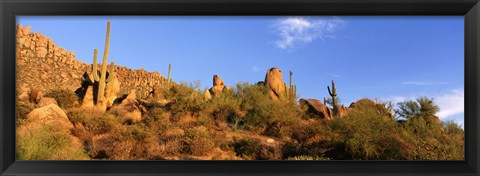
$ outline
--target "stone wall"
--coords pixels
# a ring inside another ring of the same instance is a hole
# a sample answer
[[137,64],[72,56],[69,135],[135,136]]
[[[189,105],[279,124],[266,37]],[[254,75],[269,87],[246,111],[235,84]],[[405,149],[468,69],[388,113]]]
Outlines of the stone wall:
[[[42,93],[54,88],[63,88],[74,91],[81,86],[82,76],[85,72],[91,73],[92,69],[92,65],[75,59],[75,52],[67,50],[58,46],[49,38],[37,32],[35,33],[30,32],[30,26],[24,28],[20,23],[16,30],[16,71],[17,89],[22,92],[28,91],[32,88],[39,89]],[[159,72],[149,72],[142,69],[136,70],[121,66],[117,66],[116,70],[121,84],[121,92],[128,93],[130,89],[135,89],[140,92],[151,89],[153,85],[160,83],[166,79]],[[93,64],[93,52],[92,54],[92,62]]]

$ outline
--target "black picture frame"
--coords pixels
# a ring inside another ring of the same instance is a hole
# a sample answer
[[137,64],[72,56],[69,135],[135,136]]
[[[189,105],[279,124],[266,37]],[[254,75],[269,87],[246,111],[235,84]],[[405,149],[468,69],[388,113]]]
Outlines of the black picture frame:
[[[480,172],[480,139],[479,134],[480,122],[478,118],[480,109],[478,103],[480,99],[479,93],[480,47],[480,5],[478,0],[274,0],[130,0],[106,0],[102,1],[88,0],[0,0],[0,38],[1,42],[0,77],[0,172],[2,176],[13,175],[393,175],[449,175],[478,176]],[[463,15],[465,19],[465,135],[465,161],[15,161],[15,19],[16,15]]]

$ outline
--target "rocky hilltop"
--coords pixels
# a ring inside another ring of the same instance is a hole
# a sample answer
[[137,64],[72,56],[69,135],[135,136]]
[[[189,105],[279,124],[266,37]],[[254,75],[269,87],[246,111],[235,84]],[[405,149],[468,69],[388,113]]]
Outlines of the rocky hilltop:
[[[31,26],[24,27],[20,23],[16,30],[16,71],[17,87],[20,92],[27,92],[34,88],[42,92],[55,88],[64,88],[73,91],[81,87],[84,72],[91,72],[93,64],[85,63],[76,59],[75,51],[69,51],[55,44],[52,39],[37,32],[31,32]],[[121,66],[117,66],[116,69],[121,86],[121,93],[127,93],[133,89],[139,92],[147,92],[141,88],[150,87],[166,79],[158,72],[149,72],[143,69],[136,70]]]

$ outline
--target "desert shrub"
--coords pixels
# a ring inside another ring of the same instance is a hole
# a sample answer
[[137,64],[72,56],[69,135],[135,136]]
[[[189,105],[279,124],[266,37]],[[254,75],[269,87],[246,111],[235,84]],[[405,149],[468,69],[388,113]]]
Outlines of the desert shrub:
[[67,113],[68,116],[71,122],[75,124],[82,124],[82,125],[87,131],[92,133],[95,134],[100,134],[110,132],[116,125],[120,125],[120,122],[118,118],[117,118],[113,115],[109,113],[102,113],[92,112],[81,110],[72,110]]
[[79,105],[78,98],[78,97],[75,93],[65,89],[56,88],[58,89],[52,89],[47,92],[42,96],[47,97],[54,98],[62,109],[66,109],[75,107]]
[[422,118],[412,118],[414,119],[409,119],[403,127],[403,133],[401,133],[402,137],[413,146],[409,151],[408,155],[406,155],[406,159],[415,160],[464,160],[464,136],[458,126],[452,122],[448,122],[444,124],[445,130],[440,123],[432,123]]
[[184,141],[185,147],[185,151],[190,154],[199,156],[200,155],[204,155],[211,151],[216,147],[217,147],[222,143],[224,142],[224,134],[214,131],[203,126],[198,126],[200,127],[191,128],[186,130],[185,133],[185,137]]
[[231,148],[235,151],[236,155],[237,156],[247,160],[277,160],[282,158],[282,154],[280,149],[275,147],[262,144],[259,140],[250,138],[247,138],[243,139],[237,140],[231,143],[230,144]]
[[267,92],[268,90],[265,86],[259,85],[238,84],[237,86],[238,96],[242,98],[241,110],[245,110],[247,113],[245,116],[245,129],[258,133],[278,137],[289,138],[294,130],[295,124],[305,117],[305,111],[298,105],[293,102],[284,100],[274,100],[270,98]]
[[16,158],[19,160],[86,160],[90,158],[85,154],[81,144],[76,145],[72,145],[74,142],[68,131],[61,129],[57,126],[49,125],[45,125],[43,126],[32,126],[27,128],[23,128],[19,129],[17,133],[16,146]]
[[221,126],[222,129],[226,129],[227,124],[231,124],[233,129],[237,129],[244,117],[240,110],[241,99],[235,95],[235,91],[224,91],[221,95],[217,97],[213,97],[210,101],[206,103],[205,107],[202,112],[204,116],[210,116],[214,120],[217,125]]
[[35,110],[35,106],[33,103],[27,102],[17,101],[16,104],[16,125],[19,126],[20,126],[26,123],[27,121],[26,117],[34,108]]
[[187,114],[188,113],[196,114],[204,108],[204,101],[203,94],[198,91],[194,85],[189,85],[182,83],[183,84],[176,85],[171,87],[166,97],[172,101],[165,106],[167,110],[171,111],[172,115],[174,121]]
[[464,139],[463,130],[453,122],[447,122],[442,124],[439,118],[435,115],[439,110],[438,106],[436,106],[433,100],[426,97],[422,97],[414,101],[399,102],[399,108],[395,111],[399,116],[407,119],[405,123],[401,127],[402,132],[400,134],[405,143],[409,144],[410,146],[406,153],[405,158],[411,160],[464,160]]
[[397,136],[398,132],[396,123],[393,118],[387,116],[383,113],[378,111],[376,105],[362,104],[358,104],[345,118],[335,119],[330,123],[328,129],[330,132],[324,134],[330,134],[331,142],[331,146],[335,149],[328,151],[327,156],[337,159],[382,160],[398,159],[402,156],[401,139]]
[[158,136],[155,135],[150,128],[141,123],[137,124],[129,125],[122,128],[118,128],[112,131],[111,142],[105,145],[105,155],[108,156],[108,159],[117,160],[148,160],[162,158],[160,150],[160,146],[158,140]]
[[312,156],[308,156],[303,155],[299,156],[291,157],[287,158],[287,160],[331,160],[330,158],[326,157]]

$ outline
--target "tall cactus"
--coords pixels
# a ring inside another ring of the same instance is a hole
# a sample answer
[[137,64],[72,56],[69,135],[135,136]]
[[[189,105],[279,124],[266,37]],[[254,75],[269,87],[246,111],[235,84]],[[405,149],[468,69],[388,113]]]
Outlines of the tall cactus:
[[109,20],[107,26],[106,39],[104,53],[101,71],[101,76],[99,82],[98,92],[97,97],[97,103],[104,103],[105,99],[104,94],[105,93],[106,79],[108,57],[108,53],[110,44],[110,29],[111,23]]
[[292,87],[292,81],[293,73],[290,69],[289,73],[290,77],[289,87]]
[[290,80],[289,85],[289,89],[287,90],[290,90],[286,93],[288,93],[288,96],[291,101],[295,101],[296,95],[296,85],[293,85],[293,81],[292,83],[293,77],[293,71],[289,71]]
[[171,68],[172,64],[169,64],[168,74],[168,78],[167,82],[168,80],[167,84],[170,85],[171,81]]
[[337,106],[337,94],[335,86],[334,80],[332,80],[332,91],[331,91],[329,86],[327,86],[327,87],[329,94],[332,98],[332,104],[334,108]]

